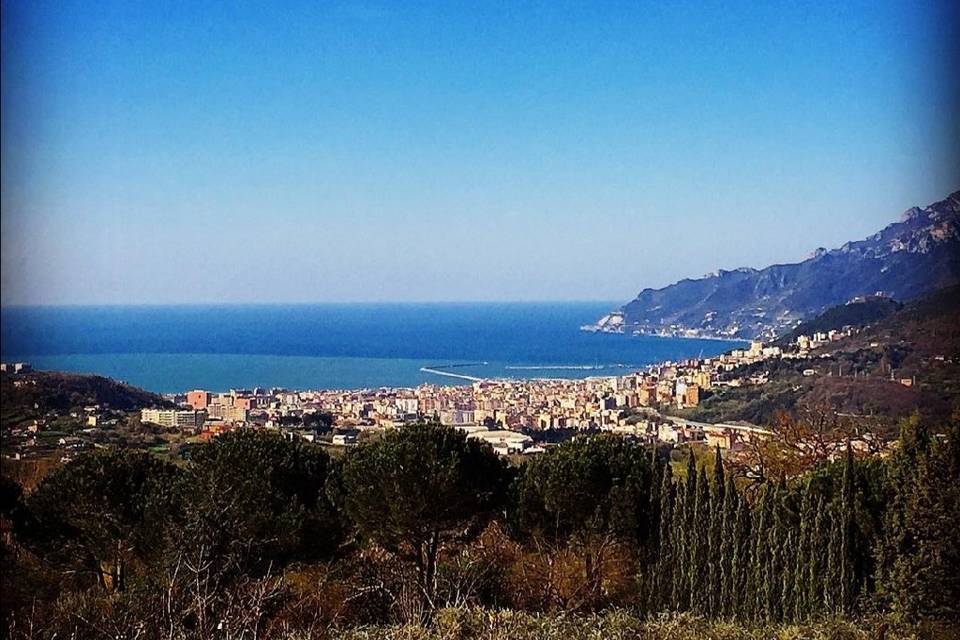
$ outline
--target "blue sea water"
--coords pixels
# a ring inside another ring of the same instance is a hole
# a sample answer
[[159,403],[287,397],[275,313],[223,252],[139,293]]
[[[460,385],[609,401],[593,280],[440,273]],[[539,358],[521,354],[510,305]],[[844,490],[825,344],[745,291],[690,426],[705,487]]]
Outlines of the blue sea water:
[[619,375],[655,362],[720,353],[738,344],[734,342],[584,333],[578,329],[615,307],[615,303],[478,303],[127,306],[12,307],[0,310],[0,350],[4,361],[28,361],[38,368],[107,375],[153,391],[174,392],[197,388],[216,390],[254,386],[304,389],[415,386],[422,383],[467,384],[467,380],[440,376],[419,370],[430,366],[469,376],[523,378]]

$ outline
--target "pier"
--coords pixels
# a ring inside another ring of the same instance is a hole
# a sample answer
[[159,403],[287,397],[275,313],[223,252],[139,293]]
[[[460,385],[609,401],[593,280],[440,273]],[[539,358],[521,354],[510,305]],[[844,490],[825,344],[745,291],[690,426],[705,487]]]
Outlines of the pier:
[[436,375],[466,380],[473,382],[480,382],[484,380],[484,378],[455,373],[430,367],[421,367],[420,372],[430,373]]

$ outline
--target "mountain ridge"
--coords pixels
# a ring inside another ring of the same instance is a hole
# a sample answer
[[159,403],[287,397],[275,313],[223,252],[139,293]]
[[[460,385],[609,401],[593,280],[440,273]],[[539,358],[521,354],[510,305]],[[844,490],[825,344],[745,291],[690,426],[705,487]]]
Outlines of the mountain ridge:
[[583,329],[591,331],[695,337],[714,337],[748,339],[772,339],[795,328],[803,320],[814,317],[830,307],[842,304],[859,297],[881,295],[905,301],[934,290],[960,283],[960,190],[926,207],[910,207],[894,222],[863,240],[848,241],[836,249],[818,248],[802,262],[774,264],[761,269],[743,267],[732,270],[720,270],[699,278],[686,278],[665,287],[644,289],[631,301]]

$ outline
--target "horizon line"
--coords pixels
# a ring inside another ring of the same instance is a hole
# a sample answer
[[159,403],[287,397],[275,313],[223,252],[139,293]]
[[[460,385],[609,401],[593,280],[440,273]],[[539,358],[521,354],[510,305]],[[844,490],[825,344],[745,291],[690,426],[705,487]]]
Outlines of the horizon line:
[[35,308],[85,308],[124,307],[200,307],[233,306],[237,307],[276,306],[310,306],[329,305],[333,306],[370,305],[485,305],[546,304],[624,304],[615,300],[589,299],[532,299],[482,300],[450,299],[448,300],[338,300],[316,301],[216,301],[178,302],[87,302],[39,303],[0,303],[0,310]]

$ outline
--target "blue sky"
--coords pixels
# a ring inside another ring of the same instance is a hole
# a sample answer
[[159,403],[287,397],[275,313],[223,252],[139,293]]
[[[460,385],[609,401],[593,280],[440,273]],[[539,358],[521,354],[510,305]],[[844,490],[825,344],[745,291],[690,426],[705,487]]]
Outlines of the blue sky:
[[625,300],[642,289],[714,270],[800,260],[814,249],[870,235],[914,204],[925,205],[960,187],[955,159],[957,83],[946,71],[958,58],[952,31],[958,15],[949,3],[476,2],[97,2],[4,0],[2,36],[2,303],[7,304],[430,300]]

